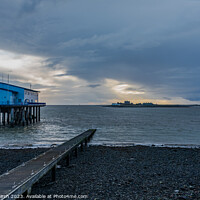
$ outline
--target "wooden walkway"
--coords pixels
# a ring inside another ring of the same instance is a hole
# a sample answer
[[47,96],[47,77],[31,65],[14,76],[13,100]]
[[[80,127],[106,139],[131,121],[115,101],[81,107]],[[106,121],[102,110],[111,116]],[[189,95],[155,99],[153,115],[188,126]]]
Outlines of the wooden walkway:
[[82,150],[84,145],[88,146],[87,144],[97,129],[91,129],[87,131],[62,144],[60,146],[53,148],[33,159],[4,174],[0,176],[0,200],[9,199],[14,199],[21,198],[21,195],[30,191],[33,184],[35,183],[49,171],[52,170],[52,179],[55,180],[56,165],[61,159],[66,158],[67,165],[68,163],[69,165],[70,155],[73,151],[77,155],[79,145]]

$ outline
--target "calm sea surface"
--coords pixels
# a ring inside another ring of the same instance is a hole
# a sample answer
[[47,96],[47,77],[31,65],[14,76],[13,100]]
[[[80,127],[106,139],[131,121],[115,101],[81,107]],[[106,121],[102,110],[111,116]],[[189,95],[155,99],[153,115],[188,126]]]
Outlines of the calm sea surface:
[[91,144],[119,145],[142,144],[149,145],[153,144],[160,145],[182,145],[191,146],[200,145],[200,107],[184,108],[113,108],[97,106],[48,106],[41,109],[41,122],[31,126],[10,128],[0,126],[0,147],[10,148],[23,147],[42,147],[49,146],[53,144],[59,144],[91,128],[96,128],[97,131],[93,138]]

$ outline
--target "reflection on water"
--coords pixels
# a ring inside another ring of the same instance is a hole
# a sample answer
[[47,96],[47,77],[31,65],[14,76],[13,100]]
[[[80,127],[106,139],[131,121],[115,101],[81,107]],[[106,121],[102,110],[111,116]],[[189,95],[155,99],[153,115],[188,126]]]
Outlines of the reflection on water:
[[130,144],[179,144],[200,145],[200,136],[199,132],[200,128],[200,107],[184,108],[113,108],[97,106],[48,106],[41,109],[41,122],[31,126],[10,128],[8,127],[0,127],[0,147],[16,147],[27,146],[31,147],[40,146],[49,146],[53,144],[59,144],[90,128],[97,128],[97,131],[92,140],[91,144],[103,144],[112,145],[123,144],[121,145]]

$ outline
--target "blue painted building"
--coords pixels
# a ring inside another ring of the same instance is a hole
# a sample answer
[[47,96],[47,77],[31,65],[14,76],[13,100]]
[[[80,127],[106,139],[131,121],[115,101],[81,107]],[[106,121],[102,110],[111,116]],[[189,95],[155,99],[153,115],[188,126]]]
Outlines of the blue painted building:
[[37,91],[30,89],[17,86],[1,82],[0,83],[0,105],[3,105],[7,104],[11,105],[15,104],[19,104],[21,105],[29,103],[38,103],[38,97],[39,91]]

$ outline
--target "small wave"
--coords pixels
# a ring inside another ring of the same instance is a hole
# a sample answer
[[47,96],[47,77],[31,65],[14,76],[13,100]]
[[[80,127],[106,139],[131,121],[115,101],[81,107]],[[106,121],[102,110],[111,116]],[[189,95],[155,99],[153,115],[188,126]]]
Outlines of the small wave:
[[147,143],[149,144],[145,143],[92,143],[88,145],[91,146],[100,146],[117,147],[124,147],[141,146],[156,147],[160,147],[177,148],[200,148],[200,145],[192,144],[159,144]]
[[0,146],[0,149],[30,149],[45,148],[49,148],[52,146],[50,145],[43,144],[41,145],[25,144],[21,145],[23,144],[8,144],[10,145],[6,145]]

